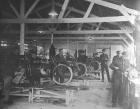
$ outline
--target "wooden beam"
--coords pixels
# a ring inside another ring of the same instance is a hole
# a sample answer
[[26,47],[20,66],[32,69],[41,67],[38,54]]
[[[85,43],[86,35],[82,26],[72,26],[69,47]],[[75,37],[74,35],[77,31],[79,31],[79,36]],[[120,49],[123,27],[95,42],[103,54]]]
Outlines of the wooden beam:
[[[68,40],[66,39],[73,40],[88,40],[88,38],[86,37],[67,37],[69,38],[63,37],[54,37],[54,39],[61,40]],[[94,37],[93,40],[123,40],[119,37]],[[40,39],[52,39],[49,37],[26,37],[26,39],[35,39],[33,38]]]
[[99,5],[113,9],[118,10],[119,12],[120,5],[114,4],[106,1],[100,0],[87,0],[85,1],[93,2]]
[[96,29],[96,30],[100,30],[99,29],[102,23],[99,23]]
[[40,0],[36,0],[29,9],[25,15],[25,18],[29,17],[28,16],[38,3]]
[[94,4],[94,2],[91,2],[84,16],[84,18],[87,18],[89,16]]
[[[72,11],[76,13],[78,13],[84,15],[85,15],[85,12],[80,10],[73,7],[67,7],[67,9],[71,11],[72,13]],[[93,14],[90,14],[90,17],[100,17]],[[63,6],[59,3],[54,3],[58,6],[60,7]],[[99,27],[102,29],[107,29],[109,28]],[[97,26],[99,25],[95,24],[93,24]],[[111,22],[111,24],[112,24],[112,23]]]
[[[85,13],[85,12],[80,10],[73,7],[67,7],[68,9],[74,12],[84,15]],[[93,15],[95,14],[90,14],[89,18],[90,17],[100,17],[95,15]],[[57,6],[61,7],[62,5],[60,3],[56,3]],[[111,22],[109,23],[115,25],[117,25],[115,23]],[[104,27],[100,27],[100,28],[105,29]],[[97,24],[96,26],[98,26]]]
[[[132,36],[128,33],[124,33],[133,43],[134,41],[134,40]],[[124,28],[126,27],[120,26],[119,26],[121,30],[128,30]]]
[[25,30],[25,24],[23,23],[21,24],[20,25],[20,55],[24,55],[24,42]]
[[36,11],[37,16],[40,18],[42,18],[42,17],[39,12]]
[[128,8],[123,5],[119,5],[115,4],[102,0],[85,0],[87,1],[94,2],[99,5],[107,7],[113,9],[118,10],[119,11],[123,6],[123,11],[125,11],[129,13],[129,14],[136,15],[140,15],[140,12],[133,9]]
[[101,17],[87,18],[69,18],[55,19],[47,18],[49,19],[42,19],[44,18],[40,19],[26,19],[22,18],[18,19],[2,19],[1,18],[0,23],[90,23],[105,22],[119,22],[128,21],[128,20],[126,17],[122,16],[115,16],[113,17]]
[[[85,13],[85,12],[80,10],[73,7],[67,7],[67,9],[80,14],[84,15]],[[61,7],[63,6],[59,3],[54,3],[58,6]],[[97,16],[94,16],[92,13],[92,17],[95,17]]]
[[127,38],[123,37],[124,36],[120,34],[121,35],[119,35],[121,39],[122,37],[122,40],[127,47],[131,44],[125,39]]
[[[25,23],[24,22],[20,22],[20,55],[24,55],[24,44],[25,30]],[[25,10],[25,0],[21,0],[20,3],[20,18],[18,19],[20,19],[24,18]]]
[[11,2],[9,4],[11,8],[17,17],[19,17],[20,16],[18,12]]
[[[85,13],[85,12],[80,10],[73,7],[67,7],[67,9],[80,14],[84,15]],[[59,3],[54,3],[58,6],[61,7],[63,6]],[[93,14],[91,14],[91,17],[99,17]]]
[[[88,16],[89,16],[94,4],[94,2],[90,3],[90,4],[86,12],[87,13],[85,13],[83,18],[88,18]],[[80,23],[78,30],[81,30],[83,26],[83,22],[81,25]]]
[[125,33],[129,39],[133,42],[134,42],[133,36],[128,33]]
[[71,10],[68,10],[65,15],[64,18],[68,17],[68,16],[71,12]]
[[140,11],[139,11],[132,9],[125,7],[127,6],[121,5],[125,11],[126,11],[130,14],[138,16],[136,15],[140,15]]
[[[48,31],[43,31],[41,34],[51,34],[53,31],[53,34],[123,34],[127,32],[128,33],[132,33],[132,31],[120,30],[79,30],[81,31],[73,30],[63,30],[55,31],[57,30],[51,31],[52,30]],[[25,33],[29,34],[40,34],[39,32],[35,31],[30,31]],[[10,32],[6,32],[5,34],[9,34],[7,33],[12,34],[17,34],[20,32],[16,31],[8,31]]]
[[58,17],[59,19],[62,18],[65,12],[69,2],[69,0],[65,0],[62,7],[61,11]]
[[49,4],[43,4],[45,5],[41,6],[34,10],[38,12],[39,11],[48,7],[52,5],[52,3],[47,3]]
[[123,42],[128,46],[131,45],[125,40],[127,39],[122,38]]
[[119,8],[119,11],[127,18],[130,23],[134,25],[134,21],[135,21],[134,17],[128,14],[128,12],[124,10],[122,6]]
[[[25,10],[25,0],[21,0],[20,3],[20,16],[21,18],[20,19],[24,18]],[[19,22],[22,23],[24,22]]]

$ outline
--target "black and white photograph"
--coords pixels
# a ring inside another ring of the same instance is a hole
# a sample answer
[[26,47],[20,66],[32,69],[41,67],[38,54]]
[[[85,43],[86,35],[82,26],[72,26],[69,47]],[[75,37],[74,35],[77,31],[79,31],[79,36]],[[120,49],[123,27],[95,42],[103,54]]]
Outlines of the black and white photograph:
[[140,0],[0,0],[0,109],[140,109]]

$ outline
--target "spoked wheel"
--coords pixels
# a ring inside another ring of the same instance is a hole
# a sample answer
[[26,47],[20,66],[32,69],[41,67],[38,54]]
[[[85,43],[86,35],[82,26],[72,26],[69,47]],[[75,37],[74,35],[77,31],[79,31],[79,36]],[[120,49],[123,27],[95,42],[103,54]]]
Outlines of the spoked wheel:
[[53,74],[53,81],[57,84],[62,85],[66,85],[67,84],[72,80],[73,76],[72,69],[66,65],[62,64],[58,64],[54,69]]
[[94,61],[90,62],[91,63],[87,66],[88,68],[87,69],[87,73],[91,73],[90,74],[95,72],[98,71],[99,71],[100,67],[100,65],[98,61]]
[[78,73],[79,78],[80,77],[87,74],[87,68],[85,64],[81,63],[77,63],[78,65],[79,70]]

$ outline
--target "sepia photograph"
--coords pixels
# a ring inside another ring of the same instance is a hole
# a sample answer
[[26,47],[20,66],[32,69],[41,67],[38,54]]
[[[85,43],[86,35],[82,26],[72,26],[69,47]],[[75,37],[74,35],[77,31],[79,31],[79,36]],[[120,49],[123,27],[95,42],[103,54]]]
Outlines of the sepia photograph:
[[140,109],[140,32],[140,0],[0,0],[0,109]]

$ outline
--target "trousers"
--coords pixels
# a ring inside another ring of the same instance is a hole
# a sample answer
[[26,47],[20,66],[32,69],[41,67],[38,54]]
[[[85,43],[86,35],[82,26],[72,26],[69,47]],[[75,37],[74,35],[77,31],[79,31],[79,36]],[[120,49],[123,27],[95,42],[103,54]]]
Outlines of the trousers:
[[102,79],[104,82],[104,71],[106,71],[107,76],[109,83],[110,81],[110,76],[108,66],[107,64],[101,64],[101,67]]
[[119,75],[117,71],[114,71],[112,77],[112,103],[114,104],[118,104],[116,103],[121,104],[122,102],[122,76],[120,73]]

